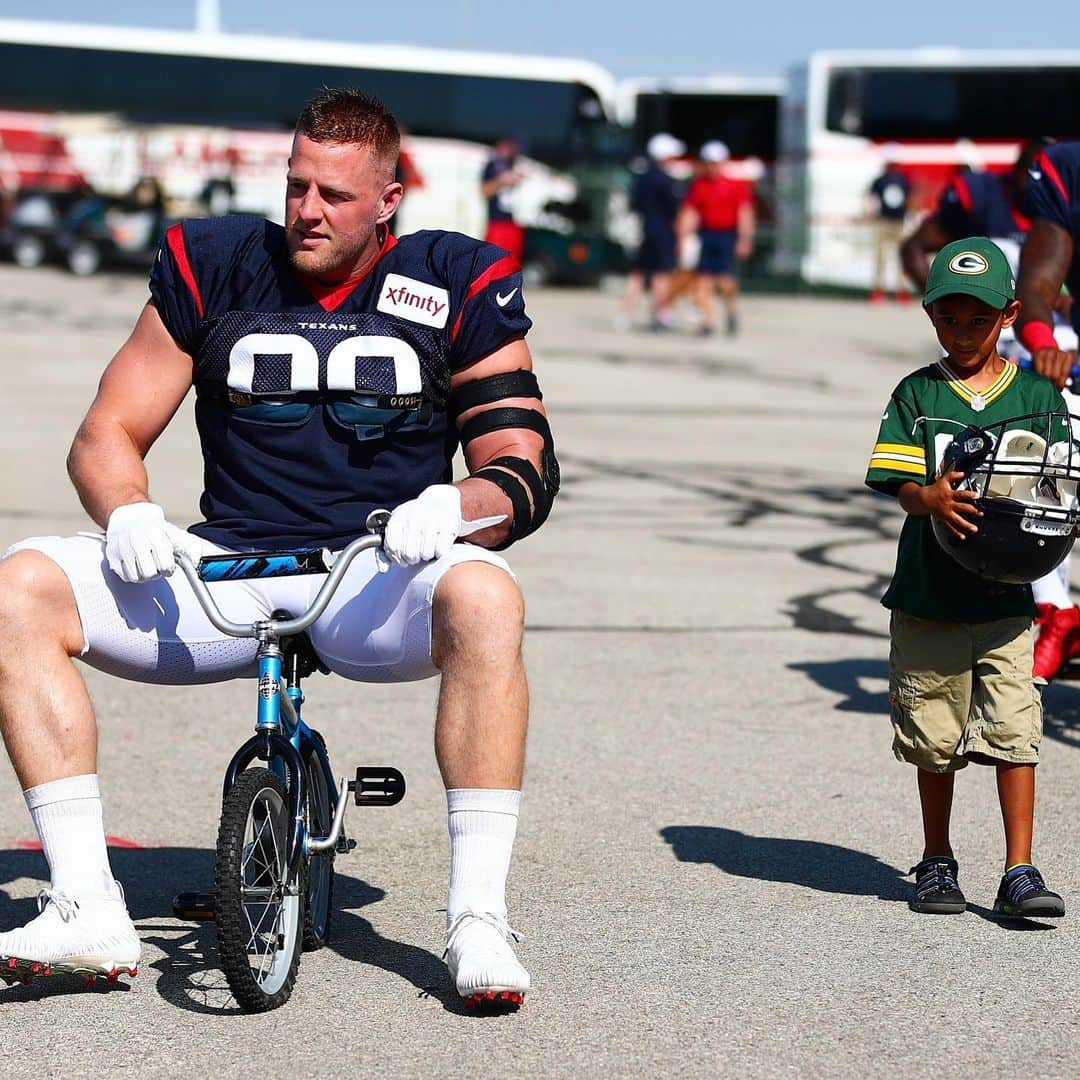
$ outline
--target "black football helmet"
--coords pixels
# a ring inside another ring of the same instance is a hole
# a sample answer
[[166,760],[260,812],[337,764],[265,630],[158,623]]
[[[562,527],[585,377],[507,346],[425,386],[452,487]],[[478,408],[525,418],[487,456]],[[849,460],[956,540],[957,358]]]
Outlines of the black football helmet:
[[1080,443],[1073,439],[1073,420],[1080,426],[1080,418],[1061,413],[1037,413],[1017,417],[984,427],[969,426],[956,435],[943,454],[939,476],[951,472],[965,473],[957,487],[977,492],[975,504],[983,516],[977,520],[978,532],[961,539],[953,535],[943,522],[931,517],[931,527],[938,544],[962,567],[985,579],[1010,584],[1031,583],[1052,571],[1069,555],[1080,527],[1078,488],[1080,481]]

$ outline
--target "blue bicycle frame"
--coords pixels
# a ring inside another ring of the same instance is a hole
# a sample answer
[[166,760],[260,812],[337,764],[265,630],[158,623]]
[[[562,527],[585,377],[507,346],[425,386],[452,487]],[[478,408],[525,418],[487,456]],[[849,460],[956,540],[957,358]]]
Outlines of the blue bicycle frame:
[[[382,546],[381,531],[389,515],[381,510],[368,517],[372,533],[355,541],[336,557],[320,548],[286,552],[212,556],[201,560],[197,568],[185,552],[177,552],[177,560],[212,624],[232,636],[257,638],[258,707],[255,734],[234,754],[224,778],[223,797],[228,794],[240,773],[256,758],[266,761],[285,783],[292,823],[287,848],[287,866],[291,877],[297,869],[301,858],[311,851],[305,820],[308,792],[305,760],[316,759],[330,792],[338,791],[322,739],[305,724],[300,713],[304,699],[300,684],[303,674],[295,638],[320,616],[353,558],[362,550]],[[307,613],[295,619],[282,611],[270,619],[250,624],[235,624],[221,615],[204,582],[319,573],[329,573]],[[320,838],[319,851],[331,845],[340,826],[345,803],[343,787],[339,793],[331,838]],[[290,671],[283,671],[285,659],[291,662]]]

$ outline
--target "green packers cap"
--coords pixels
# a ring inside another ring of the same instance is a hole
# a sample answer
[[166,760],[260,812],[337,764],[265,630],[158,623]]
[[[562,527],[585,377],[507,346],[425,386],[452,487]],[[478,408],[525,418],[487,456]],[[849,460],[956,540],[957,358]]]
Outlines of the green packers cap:
[[934,259],[927,279],[924,303],[929,304],[943,296],[960,293],[969,295],[999,310],[1004,309],[1015,297],[1015,281],[1007,258],[1000,248],[987,237],[973,237],[948,243],[940,250]]

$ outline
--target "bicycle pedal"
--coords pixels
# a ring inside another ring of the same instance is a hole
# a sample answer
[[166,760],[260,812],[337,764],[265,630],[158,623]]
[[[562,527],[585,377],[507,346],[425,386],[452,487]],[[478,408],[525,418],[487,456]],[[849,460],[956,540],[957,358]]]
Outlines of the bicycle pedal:
[[184,892],[176,895],[173,900],[173,913],[175,918],[190,921],[202,921],[213,920],[215,916],[215,904],[213,895],[208,893],[192,892]]
[[358,767],[356,771],[356,779],[348,784],[349,790],[354,791],[356,805],[395,805],[403,799],[406,788],[404,775],[394,767]]

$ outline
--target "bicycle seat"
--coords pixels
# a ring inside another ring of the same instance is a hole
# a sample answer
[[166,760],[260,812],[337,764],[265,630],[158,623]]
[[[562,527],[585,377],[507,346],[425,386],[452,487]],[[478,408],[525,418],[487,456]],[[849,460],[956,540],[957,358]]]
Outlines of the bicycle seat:
[[[298,677],[304,678],[318,671],[324,674],[330,674],[330,670],[319,658],[306,631],[281,639],[280,646],[283,658],[286,662],[295,657],[297,665],[296,673]],[[281,620],[294,618],[291,613],[283,609],[272,611],[272,618]]]

